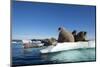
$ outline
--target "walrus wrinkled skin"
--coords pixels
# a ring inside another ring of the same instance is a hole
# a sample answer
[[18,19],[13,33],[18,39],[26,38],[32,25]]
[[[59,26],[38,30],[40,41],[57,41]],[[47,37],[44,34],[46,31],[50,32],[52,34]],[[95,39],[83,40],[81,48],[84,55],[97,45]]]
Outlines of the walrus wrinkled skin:
[[75,42],[74,37],[71,32],[70,32],[66,30],[62,27],[59,27],[58,30],[60,31],[59,34],[58,38],[58,42],[62,43],[63,42],[74,42],[74,40]]

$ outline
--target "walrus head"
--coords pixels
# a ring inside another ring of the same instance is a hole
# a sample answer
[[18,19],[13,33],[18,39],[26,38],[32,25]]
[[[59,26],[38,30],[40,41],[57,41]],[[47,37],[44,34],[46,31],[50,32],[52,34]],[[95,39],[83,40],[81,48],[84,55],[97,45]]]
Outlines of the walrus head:
[[81,31],[77,34],[76,41],[85,41],[86,39],[87,32],[83,31]]
[[80,31],[78,35],[81,37],[82,37],[86,36],[87,32],[81,31],[81,33]]
[[77,32],[76,30],[75,30],[71,33],[75,36]]
[[59,27],[58,30],[59,31],[61,31],[65,29],[63,27]]

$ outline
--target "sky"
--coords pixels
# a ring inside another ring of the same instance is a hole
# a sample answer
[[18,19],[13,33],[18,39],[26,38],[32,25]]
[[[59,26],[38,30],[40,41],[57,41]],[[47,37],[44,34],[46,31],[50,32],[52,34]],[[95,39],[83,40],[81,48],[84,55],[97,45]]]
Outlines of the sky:
[[87,38],[90,39],[95,39],[95,22],[96,24],[95,19],[95,6],[84,6],[80,5],[64,4],[53,4],[47,3],[31,2],[13,1],[12,8],[12,13],[11,11],[12,15],[12,39],[40,39],[49,38],[53,37],[58,38],[58,27],[62,26],[66,28],[65,29],[70,31],[71,33],[73,30],[77,30],[77,32],[84,31],[88,32],[87,33]]

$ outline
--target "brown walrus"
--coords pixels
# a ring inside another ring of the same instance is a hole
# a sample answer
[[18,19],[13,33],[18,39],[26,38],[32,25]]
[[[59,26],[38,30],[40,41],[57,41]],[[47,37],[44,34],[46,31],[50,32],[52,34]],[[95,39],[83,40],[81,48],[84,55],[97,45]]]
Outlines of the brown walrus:
[[76,41],[86,41],[86,36],[87,32],[81,31],[76,35],[75,40]]
[[86,36],[87,32],[83,31],[80,31],[78,34],[75,29],[72,33],[74,37],[75,41],[75,42],[80,41],[86,41]]
[[63,27],[60,27],[58,28],[59,32],[58,42],[74,42],[74,37],[70,31],[69,33],[69,31],[64,29]]
[[54,38],[50,38],[52,39],[48,39],[48,44],[51,45],[56,45],[56,39]]
[[55,45],[53,46],[55,46],[57,42],[55,38],[51,37],[53,38],[47,39],[45,39],[44,42],[43,42],[45,46]]
[[74,37],[75,42],[76,41],[77,33],[77,31],[75,29],[72,33]]

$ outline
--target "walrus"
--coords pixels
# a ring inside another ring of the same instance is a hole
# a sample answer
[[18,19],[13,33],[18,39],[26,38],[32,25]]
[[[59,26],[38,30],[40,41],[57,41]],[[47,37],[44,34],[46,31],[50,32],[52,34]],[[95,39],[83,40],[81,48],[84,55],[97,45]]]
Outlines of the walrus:
[[86,36],[87,32],[83,31],[80,31],[75,37],[75,41],[86,41]]
[[74,37],[75,42],[76,41],[77,33],[77,31],[75,29],[72,33]]
[[47,46],[54,45],[55,46],[57,42],[56,43],[56,39],[52,37],[53,38],[47,39],[44,40],[44,45]]
[[75,30],[72,32],[73,36],[76,36],[77,35],[77,31]]
[[51,38],[48,40],[48,44],[53,45],[55,46],[57,42],[55,38],[51,37],[53,38]]
[[63,27],[59,27],[58,29],[59,31],[58,42],[62,42],[60,43],[65,42],[74,42],[74,37],[70,31],[69,33],[69,31],[64,29]]
[[49,46],[50,44],[48,42],[49,39],[45,39],[41,41],[43,42],[41,43],[44,43],[44,46]]

